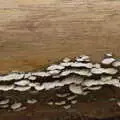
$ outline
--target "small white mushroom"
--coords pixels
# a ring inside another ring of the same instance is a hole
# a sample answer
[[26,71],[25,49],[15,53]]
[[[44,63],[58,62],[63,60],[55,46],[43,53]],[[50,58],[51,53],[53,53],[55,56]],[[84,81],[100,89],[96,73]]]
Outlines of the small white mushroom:
[[89,87],[88,90],[98,90],[102,88],[102,86],[94,86],[96,87],[93,86],[91,87]]
[[51,77],[53,78],[60,78],[62,76],[58,75],[54,75],[54,76]]
[[0,77],[0,81],[10,81],[15,79],[16,80],[22,79],[24,77],[24,73],[18,73],[14,72],[16,73],[11,73],[7,75],[1,76]]
[[83,79],[82,77],[77,77],[71,76],[73,77],[68,77],[62,80],[61,82],[66,85],[69,84],[73,83],[78,84],[82,83]]
[[65,104],[64,109],[70,109],[71,107],[71,105],[66,105]]
[[71,61],[71,59],[67,57],[63,59],[63,62],[67,63]]
[[100,85],[104,84],[104,82],[99,80],[86,80],[81,84],[84,86],[90,87],[94,85]]
[[53,105],[53,102],[48,102],[48,105]]
[[55,102],[55,106],[56,105],[60,106],[65,104],[67,102],[64,101],[60,101],[62,102]]
[[51,75],[47,72],[33,72],[32,75],[42,77],[47,77]]
[[101,76],[101,81],[107,81],[108,79],[108,81],[112,79],[112,76]]
[[93,64],[91,63],[80,63],[76,62],[72,64],[71,63],[71,67],[79,67],[92,68],[93,66]]
[[45,89],[44,85],[36,85],[34,86],[35,90],[40,91]]
[[59,65],[54,64],[50,66],[46,69],[49,70],[62,70],[66,67]]
[[23,105],[21,103],[13,103],[15,104],[11,105],[11,109],[12,109],[14,110],[19,108]]
[[89,91],[86,91],[81,94],[84,95],[84,96],[90,93]]
[[38,94],[40,92],[35,90],[30,90],[29,93],[35,95],[33,94]]
[[24,79],[26,79],[30,77],[31,77],[31,73],[29,72],[24,75]]
[[64,71],[59,75],[62,76],[66,76],[72,73],[72,71],[70,70],[66,70]]
[[97,63],[95,64],[93,64],[93,68],[101,68],[101,65]]
[[120,67],[120,61],[116,61],[111,64],[115,67]]
[[116,98],[110,98],[109,101],[116,101]]
[[0,108],[4,108],[4,109],[9,107],[9,105],[7,104],[5,105],[0,106]]
[[37,100],[35,99],[31,99],[27,100],[28,105],[29,104],[33,104],[37,102]]
[[4,99],[6,100],[1,100],[0,103],[0,105],[4,105],[9,103],[10,100],[8,99]]
[[119,87],[120,89],[120,83],[118,79],[112,79],[110,80],[103,81],[101,80],[87,80],[82,83],[83,86],[92,87],[90,86],[99,85],[101,86],[106,85],[112,85],[116,87]]
[[27,79],[32,80],[33,80],[33,81],[37,79],[37,77],[35,76],[31,76]]
[[115,60],[114,58],[107,58],[103,59],[101,63],[105,65],[109,65],[113,63]]
[[67,97],[67,100],[72,100],[76,98],[77,96],[78,95],[75,95]]
[[116,74],[118,71],[117,69],[113,68],[92,68],[91,71],[91,73],[96,74],[103,74],[104,73],[112,75]]
[[92,68],[91,71],[91,73],[96,74],[102,74],[104,72],[103,68]]
[[60,72],[60,70],[54,70],[47,72],[52,75],[59,74]]
[[13,89],[14,87],[14,85],[0,85],[0,90],[3,91],[8,91]]
[[77,100],[72,100],[71,102],[72,104],[76,104],[77,102]]
[[26,109],[26,107],[24,106],[22,107],[21,107],[15,110],[15,111],[19,112],[17,111],[22,111]]
[[32,87],[28,86],[22,87],[17,86],[16,88],[15,86],[13,90],[19,91],[23,92],[21,91],[27,91]]
[[25,86],[29,84],[30,82],[27,80],[20,80],[22,81],[18,81],[13,84],[20,86]]
[[112,79],[108,81],[104,81],[103,85],[104,84],[109,85],[112,85],[116,87],[120,88],[120,84],[119,79]]
[[113,68],[106,68],[105,70],[104,68],[104,73],[112,75],[116,74],[118,71],[117,69]]
[[[43,83],[44,89],[47,90],[60,86],[62,86],[62,85],[59,81],[55,81],[53,82],[49,82]],[[64,86],[64,85],[63,84],[63,86]]]
[[74,63],[72,62],[66,62],[64,63],[60,63],[60,65],[64,67],[67,67],[72,66],[70,65]]
[[70,94],[68,93],[64,94],[56,94],[57,97],[62,97],[60,98],[66,97]]
[[76,58],[76,61],[81,62],[89,62],[90,61],[90,57],[85,55],[83,55],[81,56]]
[[69,89],[72,93],[81,95],[83,92],[82,88],[79,84],[79,86],[74,84],[70,84],[72,85],[69,85]]
[[112,57],[113,56],[112,53],[108,53],[104,55],[107,57]]

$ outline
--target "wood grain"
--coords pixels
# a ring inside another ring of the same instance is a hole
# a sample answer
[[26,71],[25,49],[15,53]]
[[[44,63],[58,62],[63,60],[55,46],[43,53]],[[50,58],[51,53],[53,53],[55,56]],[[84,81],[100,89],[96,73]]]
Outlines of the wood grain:
[[66,56],[71,57],[77,56],[82,54],[86,54],[91,56],[94,61],[99,60],[104,53],[108,52],[112,52],[119,57],[120,49],[119,50],[120,42],[120,0],[44,0],[46,1],[40,0],[34,0],[36,1],[30,0],[1,0],[0,3],[0,63],[1,65],[0,69],[0,73],[4,73],[9,72],[13,70],[24,71],[29,71],[35,69],[52,62],[60,59]]

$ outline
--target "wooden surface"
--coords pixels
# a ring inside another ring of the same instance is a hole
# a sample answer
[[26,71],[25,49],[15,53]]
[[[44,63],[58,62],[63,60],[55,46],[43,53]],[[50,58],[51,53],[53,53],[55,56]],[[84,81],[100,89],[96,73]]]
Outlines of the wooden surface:
[[104,53],[108,52],[112,52],[119,57],[120,49],[120,0],[0,0],[0,67],[0,73],[3,73],[12,71],[27,71],[35,69],[52,62],[60,59],[66,56],[74,57],[83,54],[91,55],[93,60],[99,60]]

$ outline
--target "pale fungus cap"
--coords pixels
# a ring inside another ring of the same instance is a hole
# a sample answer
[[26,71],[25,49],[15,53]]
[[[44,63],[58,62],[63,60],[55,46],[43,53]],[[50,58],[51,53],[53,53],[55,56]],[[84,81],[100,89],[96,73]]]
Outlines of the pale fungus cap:
[[4,105],[9,103],[11,101],[8,99],[4,99],[6,100],[1,100],[0,103],[0,105]]
[[64,109],[70,109],[71,107],[71,105],[66,105],[65,104]]
[[27,80],[20,80],[22,81],[18,81],[13,84],[20,86],[24,86],[29,85],[30,82]]
[[15,103],[11,105],[11,109],[15,110],[16,109],[20,108],[22,105],[22,103]]
[[0,76],[0,81],[10,81],[15,79],[16,80],[22,79],[24,76],[24,74],[22,73],[18,73],[14,72],[16,73],[12,73],[2,76]]
[[74,84],[70,84],[72,85],[69,85],[69,89],[72,93],[81,95],[83,92],[83,91],[82,87]]
[[[46,72],[33,72],[32,74],[33,76],[46,77],[50,76],[50,74]],[[30,78],[29,77],[29,79],[30,79]]]
[[120,61],[116,61],[111,64],[115,67],[120,67]]
[[60,65],[56,65],[54,64],[50,66],[46,69],[49,70],[62,70],[66,67]]
[[107,58],[103,59],[101,63],[105,65],[109,65],[113,63],[115,60],[114,58]]
[[14,85],[0,85],[0,90],[3,91],[8,91],[14,89]]
[[67,57],[63,59],[63,62],[67,63],[71,61],[71,59]]
[[33,104],[37,102],[37,100],[35,99],[28,99],[27,102],[29,104]]
[[78,57],[77,56],[76,61],[81,62],[89,62],[90,61],[90,57],[85,55],[83,55]]

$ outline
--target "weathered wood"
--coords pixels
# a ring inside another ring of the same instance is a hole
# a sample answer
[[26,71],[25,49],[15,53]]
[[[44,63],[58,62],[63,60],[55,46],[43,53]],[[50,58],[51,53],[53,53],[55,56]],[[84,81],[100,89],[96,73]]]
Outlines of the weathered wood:
[[120,28],[119,26],[120,22],[120,18],[119,14],[120,10],[120,1],[118,0],[58,0],[35,0],[37,1],[29,0],[13,0],[9,1],[9,0],[5,1],[1,0],[0,3],[0,65],[1,63],[0,71],[1,73],[8,72],[14,70],[27,71],[32,70],[41,66],[57,60],[65,56],[76,56],[82,54],[86,54],[91,55],[94,60],[98,60],[104,53],[108,52],[112,52],[118,56],[120,51],[119,46]]

